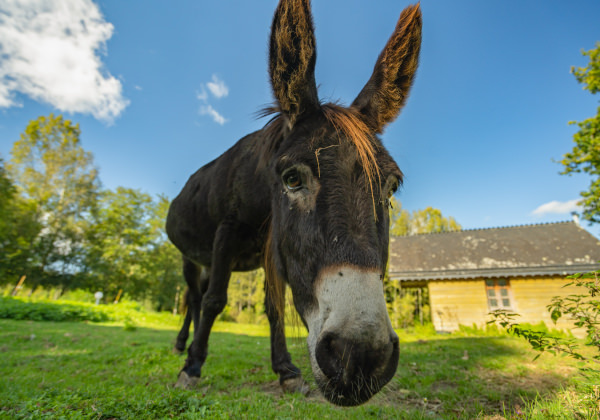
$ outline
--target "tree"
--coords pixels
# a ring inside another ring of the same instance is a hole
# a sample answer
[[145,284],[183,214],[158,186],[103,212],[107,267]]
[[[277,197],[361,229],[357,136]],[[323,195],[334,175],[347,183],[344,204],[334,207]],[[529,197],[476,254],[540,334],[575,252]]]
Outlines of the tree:
[[[390,236],[405,236],[429,233],[436,233],[462,230],[460,226],[453,217],[444,217],[439,209],[428,207],[422,210],[416,210],[411,213],[402,208],[399,201],[392,197],[390,215]],[[384,283],[384,289],[388,311],[394,328],[404,328],[415,325],[415,316],[424,321],[429,321],[428,289],[408,289],[402,288],[400,283],[389,281],[386,272],[386,279]]]
[[[589,189],[580,193],[583,198],[581,202],[583,206],[582,217],[591,222],[600,222],[600,107],[598,107],[596,115],[580,122],[569,122],[579,127],[579,131],[573,135],[575,145],[570,153],[565,154],[560,162],[565,167],[561,174],[568,174],[585,172],[592,176]],[[585,67],[572,68],[572,72],[579,83],[583,84],[583,88],[593,94],[600,92],[600,42],[596,42],[596,47],[588,51],[582,51],[583,55],[589,57],[589,64]]]
[[395,236],[406,236],[410,234],[410,213],[406,210],[402,208],[400,202],[393,197],[391,197],[390,202],[390,235]]
[[264,304],[265,294],[264,285],[265,279],[264,270],[260,269],[246,272],[234,272],[230,280],[228,290],[228,301],[223,320],[233,320],[243,323],[258,323],[266,320]]
[[153,238],[151,248],[146,258],[148,269],[150,274],[149,285],[147,293],[155,309],[159,311],[176,309],[179,302],[176,302],[177,290],[183,291],[186,287],[183,276],[181,254],[177,249],[168,239],[164,230],[164,226],[170,202],[165,196],[159,196],[158,201],[153,207],[152,215],[149,221],[151,228],[151,233]]
[[39,284],[52,284],[64,287],[72,286],[75,278],[82,271],[83,241],[89,214],[94,212],[100,184],[91,153],[87,152],[81,147],[79,126],[60,116],[51,115],[47,117],[41,117],[30,122],[18,141],[14,143],[11,153],[12,157],[7,168],[12,177],[20,195],[26,202],[35,203],[36,220],[42,228],[30,245],[31,257],[29,282],[35,286]]
[[86,250],[86,282],[85,287],[91,290],[102,290],[111,302],[121,290],[133,299],[144,300],[157,310],[172,310],[176,304],[175,299],[178,285],[181,291],[184,287],[180,252],[168,241],[164,228],[169,202],[166,197],[159,196],[157,201],[147,194],[135,189],[119,187],[114,191],[106,190],[101,193],[97,210],[93,216],[93,221],[87,233]]
[[5,218],[8,213],[9,209],[9,203],[13,200],[16,193],[16,189],[13,184],[5,170],[3,161],[0,157],[0,217],[0,221]]
[[412,214],[401,208],[401,204],[392,196],[392,208],[390,216],[390,234],[394,236],[403,236],[427,233],[436,233],[461,230],[461,225],[452,217],[445,218],[439,209],[428,207],[422,210],[413,211]]
[[40,232],[41,227],[37,222],[35,217],[34,206],[24,200],[17,194],[17,190],[5,169],[2,159],[0,159],[0,256],[0,284],[13,283],[28,271],[28,264],[31,258],[29,245]]
[[453,217],[446,218],[442,214],[440,210],[428,206],[426,209],[413,212],[412,219],[411,234],[436,233],[461,230],[461,226],[456,221]]
[[134,189],[119,187],[114,191],[103,191],[100,197],[97,210],[93,217],[94,222],[87,233],[86,253],[86,263],[89,288],[102,290],[110,296],[116,296],[121,289],[134,298],[143,298],[147,289],[147,282],[149,271],[147,254],[152,250],[153,241],[156,234],[155,230],[150,222],[155,216],[152,199],[149,195]]
[[5,170],[0,159],[0,282],[16,282],[22,274],[27,275],[27,284],[31,286],[83,288],[93,291],[102,290],[110,300],[121,290],[133,298],[149,301],[156,310],[170,310],[176,305],[175,298],[178,286],[183,287],[180,254],[168,240],[164,231],[164,224],[169,204],[167,198],[159,196],[157,200],[135,189],[120,187],[113,191],[101,189],[98,172],[94,166],[92,155],[81,147],[79,126],[60,116],[51,115],[31,121],[12,149],[12,158]]

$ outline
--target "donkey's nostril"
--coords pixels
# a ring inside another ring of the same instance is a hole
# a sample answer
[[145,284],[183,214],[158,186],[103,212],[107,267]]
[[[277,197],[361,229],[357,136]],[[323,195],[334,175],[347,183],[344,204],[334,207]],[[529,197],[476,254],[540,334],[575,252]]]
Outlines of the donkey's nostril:
[[[358,377],[365,377],[370,375],[379,364],[381,355],[381,350],[372,350],[369,345],[350,340],[333,333],[329,333],[322,338],[317,345],[315,354],[317,362],[321,370],[328,379],[340,385],[348,386],[352,383],[360,379]],[[389,358],[389,354],[384,357]]]
[[394,349],[397,349],[399,346],[399,340],[398,336],[394,333],[390,338],[390,342],[391,342]]
[[344,365],[345,341],[335,334],[329,333],[320,339],[317,345],[315,354],[318,364],[325,376],[331,379],[338,379],[342,374]]

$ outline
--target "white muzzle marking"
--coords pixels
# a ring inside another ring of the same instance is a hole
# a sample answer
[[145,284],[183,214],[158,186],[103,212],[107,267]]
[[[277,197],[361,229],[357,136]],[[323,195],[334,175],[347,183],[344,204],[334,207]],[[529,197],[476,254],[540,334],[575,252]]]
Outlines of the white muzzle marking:
[[316,288],[315,295],[319,306],[306,316],[309,332],[307,341],[314,375],[318,379],[325,379],[315,357],[315,351],[320,338],[330,333],[334,333],[352,342],[369,344],[373,349],[382,348],[389,344],[391,336],[395,335],[387,311],[380,272],[376,270],[367,270],[352,266],[339,266],[323,269],[316,281]]

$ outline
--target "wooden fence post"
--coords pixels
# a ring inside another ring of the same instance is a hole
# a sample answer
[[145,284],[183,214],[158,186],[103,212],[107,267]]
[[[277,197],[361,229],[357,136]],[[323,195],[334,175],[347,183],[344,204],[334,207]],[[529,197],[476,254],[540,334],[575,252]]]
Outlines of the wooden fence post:
[[26,278],[26,275],[22,275],[22,276],[17,284],[13,290],[14,291],[10,294],[13,296],[17,296],[19,290],[21,289],[24,282]]

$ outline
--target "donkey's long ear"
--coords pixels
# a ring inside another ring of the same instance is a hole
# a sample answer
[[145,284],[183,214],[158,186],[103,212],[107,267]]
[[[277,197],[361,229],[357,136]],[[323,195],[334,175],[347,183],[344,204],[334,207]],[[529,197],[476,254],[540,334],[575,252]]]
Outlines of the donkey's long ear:
[[417,67],[421,42],[422,17],[418,4],[406,8],[401,14],[394,32],[376,62],[372,76],[354,101],[352,107],[356,108],[363,114],[368,125],[376,132],[381,133],[385,125],[395,119],[406,100],[413,82]]
[[292,126],[300,115],[319,106],[318,94],[314,74],[316,58],[316,50],[314,32],[309,0],[280,0],[273,19],[270,42],[269,61],[269,73],[274,94],[281,112],[286,116]]

